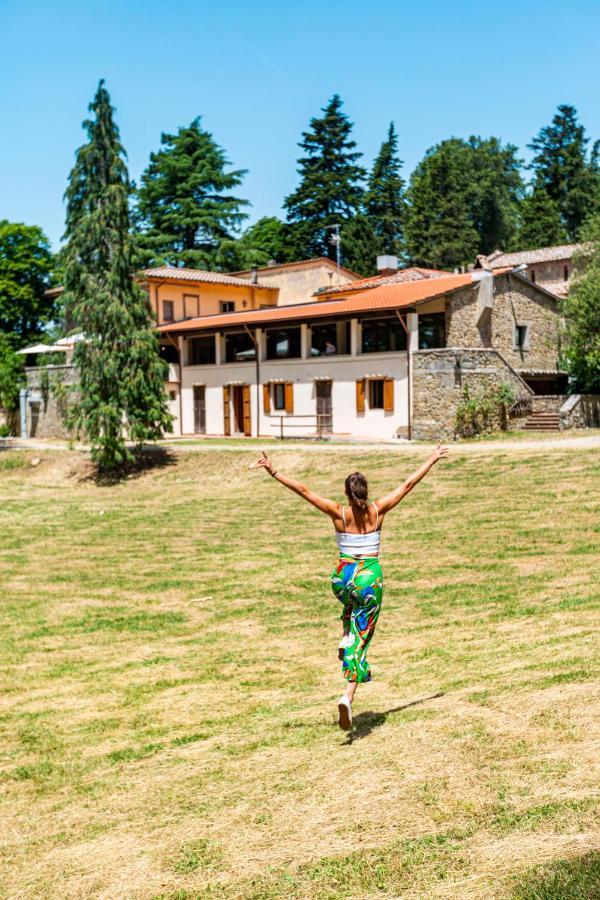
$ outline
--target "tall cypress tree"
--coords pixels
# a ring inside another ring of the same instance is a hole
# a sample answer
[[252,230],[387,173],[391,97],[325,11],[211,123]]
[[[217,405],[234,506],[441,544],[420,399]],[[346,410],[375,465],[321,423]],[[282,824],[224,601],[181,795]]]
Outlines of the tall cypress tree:
[[351,139],[353,124],[342,110],[342,99],[336,93],[322,110],[324,116],[311,119],[308,131],[304,132],[299,146],[306,154],[298,160],[300,183],[296,190],[285,199],[284,204],[291,227],[291,243],[295,257],[322,255],[335,259],[335,248],[331,242],[331,226],[337,224],[341,225],[355,215],[360,208],[363,195],[362,181],[367,173],[357,162],[363,154],[355,150],[356,142]]
[[523,200],[521,204],[521,223],[516,244],[519,249],[532,249],[560,244],[567,241],[567,235],[561,220],[558,204],[549,195],[543,185],[535,184]]
[[577,241],[582,224],[600,208],[600,178],[598,173],[596,148],[589,155],[587,148],[590,139],[585,136],[585,128],[578,121],[576,108],[569,105],[560,105],[550,125],[543,127],[528,146],[535,152],[530,167],[534,172],[536,183],[544,187],[551,199],[556,202],[569,239]]
[[240,185],[246,172],[242,170],[228,170],[229,162],[224,151],[215,141],[211,133],[201,128],[199,116],[187,127],[180,128],[176,134],[161,134],[162,149],[151,154],[149,164],[142,176],[137,195],[142,248],[148,264],[165,264],[203,268],[216,268],[224,256],[219,257],[221,244],[232,241],[242,222],[247,216],[241,209],[249,203],[233,195],[232,191]]
[[358,214],[341,227],[341,256],[343,265],[364,276],[376,275],[376,259],[381,250],[380,240],[374,230],[371,219],[363,214]]
[[399,172],[403,164],[398,155],[398,140],[393,121],[389,126],[387,138],[383,143],[371,169],[364,201],[364,209],[378,240],[378,249],[380,253],[401,256],[403,252],[403,228],[406,212],[405,183]]
[[148,298],[134,281],[134,247],[130,231],[129,197],[130,185],[125,158],[108,93],[102,80],[89,107],[92,116],[82,124],[88,141],[78,150],[65,195],[67,203],[64,262],[65,300],[67,315],[84,334],[85,339],[77,343],[73,360],[81,377],[73,422],[90,439],[93,458],[102,472],[115,471],[132,456],[126,445],[127,438],[138,444],[159,438],[171,425],[164,387],[167,367],[159,355]]

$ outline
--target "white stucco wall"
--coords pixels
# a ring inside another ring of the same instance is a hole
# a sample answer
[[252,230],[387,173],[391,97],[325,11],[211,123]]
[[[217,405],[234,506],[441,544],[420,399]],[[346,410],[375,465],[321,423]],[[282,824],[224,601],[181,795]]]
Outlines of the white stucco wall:
[[[279,416],[286,413],[271,408],[271,415],[264,415],[262,384],[272,381],[283,380],[294,384],[294,415],[307,414],[316,415],[316,378],[328,378],[332,380],[332,429],[334,434],[368,437],[392,438],[399,428],[406,429],[408,422],[407,361],[405,352],[308,359],[261,361],[258,396],[260,412],[260,436],[278,434]],[[256,436],[256,368],[253,362],[200,366],[184,366],[182,372],[182,390],[183,434],[192,434],[194,429],[193,386],[203,384],[206,388],[206,425],[208,434],[222,434],[224,429],[223,384],[245,383],[250,385],[252,434]],[[386,412],[382,409],[369,409],[368,396],[364,413],[356,413],[356,380],[371,374],[394,379],[394,412]],[[285,435],[313,435],[315,431],[315,418],[308,418],[305,423],[298,419],[289,420],[306,427],[286,430]]]

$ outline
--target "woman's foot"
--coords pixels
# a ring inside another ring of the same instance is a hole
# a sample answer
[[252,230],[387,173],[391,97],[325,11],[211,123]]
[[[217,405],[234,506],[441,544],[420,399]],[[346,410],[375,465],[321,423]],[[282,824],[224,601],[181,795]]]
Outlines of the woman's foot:
[[349,633],[343,635],[338,647],[338,659],[343,660],[345,650],[352,645],[353,640],[351,635]]
[[352,726],[352,709],[351,702],[347,694],[343,694],[338,701],[338,723],[341,728],[346,731],[351,730]]

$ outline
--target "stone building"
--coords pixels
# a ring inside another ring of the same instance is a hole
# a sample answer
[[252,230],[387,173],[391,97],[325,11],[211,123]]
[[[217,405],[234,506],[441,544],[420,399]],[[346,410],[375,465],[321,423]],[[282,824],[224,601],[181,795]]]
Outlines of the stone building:
[[508,267],[513,269],[518,268],[524,272],[531,282],[539,285],[559,297],[566,297],[574,274],[574,257],[580,245],[576,244],[568,244],[513,252],[505,252],[498,250],[488,256],[481,255],[477,257],[475,268],[481,268],[493,271]]

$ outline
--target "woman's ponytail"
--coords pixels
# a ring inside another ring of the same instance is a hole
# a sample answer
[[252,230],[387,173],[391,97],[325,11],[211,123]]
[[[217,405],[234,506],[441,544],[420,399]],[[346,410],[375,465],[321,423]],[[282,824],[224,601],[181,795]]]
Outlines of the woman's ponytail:
[[349,475],[345,481],[345,491],[351,505],[364,510],[368,507],[368,489],[367,480],[361,472],[356,472]]

